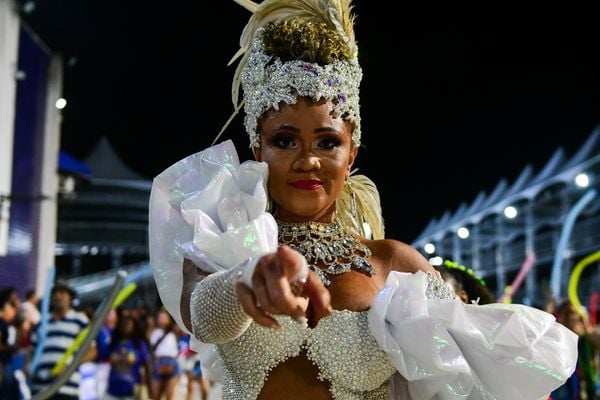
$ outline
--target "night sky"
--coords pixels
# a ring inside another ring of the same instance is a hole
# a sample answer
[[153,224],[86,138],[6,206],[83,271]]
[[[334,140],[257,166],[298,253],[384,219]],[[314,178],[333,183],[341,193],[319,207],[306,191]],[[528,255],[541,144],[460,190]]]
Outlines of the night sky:
[[[489,193],[503,177],[512,183],[528,163],[538,172],[557,148],[563,147],[571,156],[600,122],[600,36],[595,13],[579,4],[527,10],[488,4],[489,9],[440,9],[429,3],[417,9],[394,2],[356,1],[356,35],[364,74],[361,98],[363,145],[355,166],[374,181],[380,189],[388,237],[410,242],[415,239],[432,217],[438,218],[447,210],[456,210],[462,201],[472,202],[480,189]],[[21,2],[23,19],[51,49],[62,54],[65,62],[64,95],[69,104],[63,111],[61,147],[80,159],[86,158],[102,135],[107,137],[125,163],[149,180],[174,162],[209,145],[233,110],[229,88],[235,67],[225,65],[238,48],[238,39],[249,13],[232,1],[194,2],[88,1],[58,1]],[[234,140],[242,159],[250,157],[241,117],[236,117],[222,138]]]

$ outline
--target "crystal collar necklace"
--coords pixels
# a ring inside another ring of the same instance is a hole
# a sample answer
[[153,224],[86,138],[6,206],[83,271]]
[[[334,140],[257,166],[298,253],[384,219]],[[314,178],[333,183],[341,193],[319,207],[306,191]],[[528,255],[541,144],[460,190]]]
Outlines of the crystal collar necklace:
[[[329,286],[332,282],[329,275],[338,275],[348,272],[353,267],[360,271],[365,272],[370,276],[375,275],[375,270],[370,263],[366,260],[372,253],[370,249],[359,241],[356,237],[350,234],[336,221],[331,223],[313,222],[285,222],[277,220],[279,229],[278,238],[279,243],[289,246],[304,255],[308,263],[308,267],[313,270],[325,285]],[[319,263],[325,264],[324,270],[317,267]]]

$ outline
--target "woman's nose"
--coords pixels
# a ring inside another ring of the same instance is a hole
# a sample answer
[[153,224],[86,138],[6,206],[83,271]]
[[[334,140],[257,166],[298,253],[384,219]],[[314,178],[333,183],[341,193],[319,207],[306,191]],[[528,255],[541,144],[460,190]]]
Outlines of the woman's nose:
[[306,171],[315,170],[320,168],[320,158],[313,153],[309,152],[303,151],[297,158],[294,163],[294,168],[298,170]]

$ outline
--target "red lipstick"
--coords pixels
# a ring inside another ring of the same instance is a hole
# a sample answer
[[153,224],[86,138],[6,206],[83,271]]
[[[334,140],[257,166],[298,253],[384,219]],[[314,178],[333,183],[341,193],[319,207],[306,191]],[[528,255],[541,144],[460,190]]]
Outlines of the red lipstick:
[[318,188],[322,186],[321,182],[317,180],[297,180],[299,181],[292,182],[291,185],[295,188],[305,190],[313,190]]

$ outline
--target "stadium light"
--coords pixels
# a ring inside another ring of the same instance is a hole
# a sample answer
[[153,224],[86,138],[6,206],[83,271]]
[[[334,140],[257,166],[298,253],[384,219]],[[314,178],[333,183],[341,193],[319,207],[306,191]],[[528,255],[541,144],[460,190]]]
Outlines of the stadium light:
[[443,261],[443,259],[439,256],[434,256],[436,257],[432,257],[428,260],[430,264],[434,266],[438,266],[442,265]]
[[589,186],[590,181],[589,176],[585,173],[579,173],[575,178],[575,182],[578,187],[585,188]]
[[60,110],[64,109],[67,103],[66,99],[62,98],[58,98],[55,103],[55,107]]
[[424,246],[424,251],[428,254],[433,254],[435,251],[435,245],[431,243],[426,243]]
[[518,214],[518,213],[517,209],[513,206],[507,206],[504,210],[504,214],[506,218],[512,219],[516,217]]

